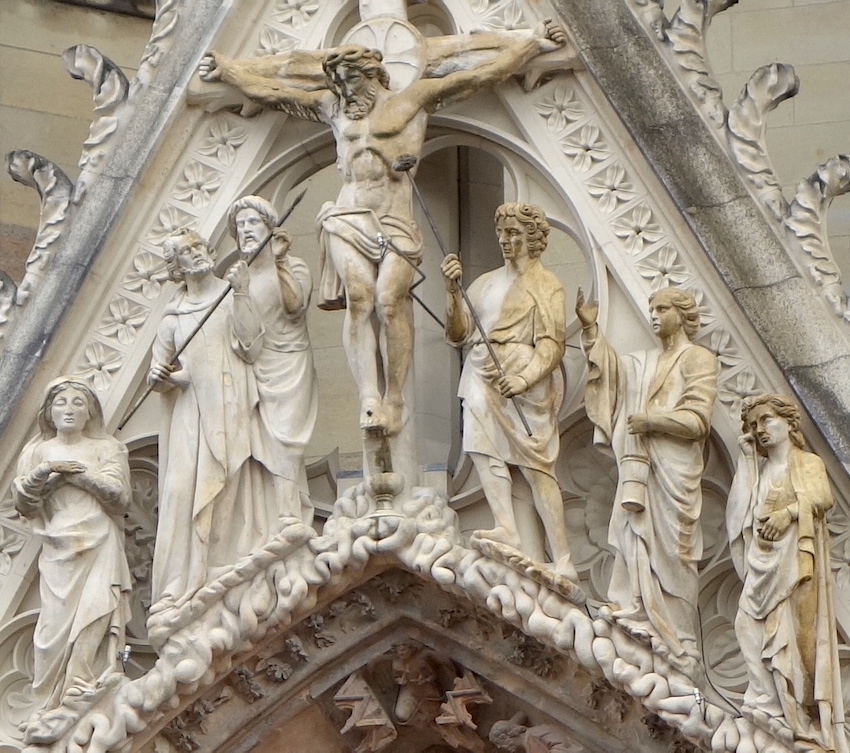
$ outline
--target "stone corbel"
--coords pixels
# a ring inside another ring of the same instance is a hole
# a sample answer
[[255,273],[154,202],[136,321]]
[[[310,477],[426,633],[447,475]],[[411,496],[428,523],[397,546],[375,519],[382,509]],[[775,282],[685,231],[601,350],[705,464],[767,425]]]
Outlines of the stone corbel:
[[334,702],[340,709],[350,712],[350,716],[340,731],[342,735],[354,729],[362,730],[366,734],[356,748],[356,753],[376,753],[396,739],[398,733],[387,712],[360,672],[352,673],[334,697]]
[[81,173],[77,181],[73,199],[75,203],[80,203],[90,182],[99,174],[110,151],[109,141],[119,127],[121,110],[129,95],[129,80],[117,65],[93,47],[81,44],[63,51],[63,62],[67,70],[73,78],[85,81],[92,87],[95,117],[91,125],[89,135],[84,143],[79,165]]
[[440,705],[442,714],[436,717],[435,722],[443,738],[453,747],[460,750],[479,751],[483,753],[486,749],[483,742],[476,732],[477,726],[473,720],[469,707],[475,705],[488,705],[492,703],[492,699],[481,686],[475,676],[467,670],[462,677],[456,677],[452,689],[446,692],[446,701]]
[[[44,278],[54,257],[62,244],[69,217],[73,184],[61,169],[45,158],[28,150],[19,150],[8,153],[6,157],[7,169],[12,178],[19,183],[37,190],[41,201],[39,225],[35,243],[26,262],[25,276],[15,295],[15,305],[22,308],[29,299],[33,291]],[[3,325],[0,321],[0,339]]]
[[806,265],[812,278],[836,315],[850,322],[850,309],[842,283],[841,273],[830,248],[826,224],[826,216],[833,199],[850,191],[850,155],[836,155],[819,166],[813,175],[799,183],[785,220],[786,226],[794,233],[807,257]]
[[739,0],[682,0],[681,4],[671,20],[666,30],[667,42],[675,60],[684,72],[686,83],[702,111],[717,128],[722,127],[726,119],[726,109],[722,100],[722,90],[713,77],[708,61],[706,47],[706,33],[714,16],[736,4]]
[[765,139],[767,115],[782,102],[796,95],[799,90],[799,79],[791,65],[774,63],[760,68],[754,73],[729,111],[727,130],[727,138],[733,157],[756,192],[758,197],[767,207],[776,220],[781,220],[785,217],[788,207],[770,159]]

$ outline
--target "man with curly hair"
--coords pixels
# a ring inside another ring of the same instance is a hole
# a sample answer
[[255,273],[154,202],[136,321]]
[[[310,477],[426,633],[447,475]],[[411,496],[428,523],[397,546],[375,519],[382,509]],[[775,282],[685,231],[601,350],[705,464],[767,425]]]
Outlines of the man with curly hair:
[[[506,374],[500,376],[460,291],[461,265],[457,255],[449,254],[441,264],[447,287],[447,340],[457,348],[469,348],[458,389],[464,408],[463,446],[474,464],[496,524],[492,530],[476,531],[474,536],[518,549],[522,547],[513,504],[514,489],[510,468],[518,469],[528,483],[535,508],[545,528],[555,572],[573,581],[578,579],[570,555],[559,483],[555,476],[555,465],[560,447],[557,416],[563,388],[559,370],[566,346],[566,301],[564,288],[554,273],[544,267],[539,257],[547,245],[550,226],[541,208],[516,202],[499,206],[494,217],[505,266],[480,276],[469,286],[468,297],[483,324],[488,338]],[[516,399],[531,428],[531,437],[526,433],[512,398]]]
[[413,312],[409,291],[422,255],[422,236],[413,219],[411,182],[398,166],[401,156],[420,157],[430,112],[468,98],[481,89],[501,83],[537,55],[562,48],[567,42],[563,29],[547,20],[532,34],[521,34],[503,39],[488,60],[467,69],[460,67],[438,78],[421,77],[398,91],[391,90],[381,51],[353,45],[325,51],[322,66],[326,80],[321,83],[296,75],[309,69],[310,52],[298,52],[238,62],[211,51],[200,63],[200,76],[205,82],[224,81],[264,107],[279,109],[295,117],[330,124],[337,144],[337,164],[343,184],[337,200],[326,204],[317,218],[323,262],[319,307],[327,309],[346,309],[343,339],[351,371],[360,393],[360,426],[371,434],[391,437],[398,434],[411,415],[403,395],[413,361]]

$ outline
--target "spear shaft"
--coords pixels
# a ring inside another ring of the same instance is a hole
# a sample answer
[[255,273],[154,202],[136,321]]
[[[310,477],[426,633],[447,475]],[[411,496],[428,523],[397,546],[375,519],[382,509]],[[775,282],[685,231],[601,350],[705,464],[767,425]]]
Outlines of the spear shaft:
[[[417,158],[412,155],[404,155],[393,165],[393,169],[399,172],[405,172],[419,204],[423,211],[444,257],[448,256],[449,252],[440,234],[435,221],[415,181],[409,172],[417,162]],[[474,308],[464,287],[458,282],[458,288],[487,350],[496,367],[500,377],[505,377],[506,373],[501,363],[477,313]],[[522,424],[528,436],[534,436],[516,395],[510,398],[516,410]]]
[[[207,310],[186,340],[175,352],[168,361],[167,366],[172,367],[178,362],[179,358],[215,311],[233,289],[229,281],[225,288]],[[266,247],[273,236],[275,231],[283,225],[303,198],[307,190],[305,187],[295,198],[290,206],[248,259],[247,266],[251,265]],[[122,430],[153,390],[153,386],[149,386],[126,414],[118,425],[117,430]]]

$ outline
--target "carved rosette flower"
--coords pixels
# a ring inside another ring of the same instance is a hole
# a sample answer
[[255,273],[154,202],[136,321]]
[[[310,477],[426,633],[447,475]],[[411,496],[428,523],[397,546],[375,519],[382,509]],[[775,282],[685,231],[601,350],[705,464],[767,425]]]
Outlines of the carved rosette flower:
[[471,5],[472,10],[477,14],[481,14],[486,12],[494,5],[498,4],[498,0],[472,0]]
[[109,303],[108,312],[104,318],[98,331],[109,338],[114,338],[122,345],[130,345],[135,340],[137,331],[147,319],[148,311],[145,307],[133,302],[122,296],[117,296]]
[[594,125],[585,125],[578,132],[566,137],[560,141],[560,146],[564,154],[569,158],[576,169],[582,172],[588,171],[595,163],[600,162],[610,156],[610,151],[598,127]]
[[622,240],[628,253],[633,254],[639,254],[651,245],[664,237],[664,232],[660,225],[656,222],[649,207],[645,205],[639,205],[625,215],[614,220],[611,225],[614,234]]
[[663,288],[680,286],[688,280],[690,276],[676,249],[670,245],[665,245],[655,253],[644,259],[635,266],[641,276],[650,281],[650,289],[654,292]]
[[299,30],[303,28],[308,24],[319,8],[319,4],[318,0],[279,0],[276,4],[275,9],[272,15],[274,20],[282,24],[290,26],[295,30]]
[[718,395],[721,401],[729,407],[730,415],[734,418],[739,418],[743,402],[746,398],[755,396],[763,392],[753,371],[748,366],[723,382],[719,386]]
[[716,329],[711,334],[709,339],[708,348],[715,353],[722,368],[730,368],[735,366],[741,362],[741,355],[739,350],[728,331],[721,329]]
[[537,110],[546,120],[548,129],[555,133],[563,131],[569,124],[578,120],[586,113],[582,104],[575,96],[574,90],[562,83],[555,87],[550,96],[546,97],[535,106]]
[[270,26],[265,26],[260,33],[258,41],[258,46],[256,51],[258,55],[271,55],[285,53],[293,50],[296,46],[297,40],[281,31]]
[[152,300],[158,295],[162,284],[167,278],[167,273],[164,262],[161,258],[148,251],[141,251],[133,261],[134,270],[130,272],[125,282],[125,286],[128,290],[141,293],[145,298]]
[[634,185],[629,178],[624,168],[619,164],[610,165],[604,172],[587,182],[588,191],[597,201],[602,211],[606,213],[612,212],[621,204],[629,203],[637,194]]
[[166,205],[160,212],[157,219],[157,223],[147,236],[146,240],[153,245],[159,246],[169,237],[181,229],[186,228],[194,228],[197,222],[196,218],[187,212],[177,207],[170,205]]
[[507,31],[523,29],[527,29],[528,25],[525,18],[522,4],[516,0],[509,0],[500,5],[491,3],[485,5],[481,12],[486,13],[493,5],[497,5],[485,18],[480,21],[480,28],[484,30]]
[[222,185],[222,174],[212,168],[194,160],[186,166],[182,178],[175,187],[174,196],[180,200],[190,202],[197,209],[204,208],[209,204],[211,195]]
[[199,146],[199,152],[203,155],[213,157],[226,167],[232,165],[235,158],[237,148],[247,139],[247,132],[245,128],[240,126],[231,126],[222,116],[212,120],[207,134]]
[[114,372],[120,369],[123,363],[124,357],[122,353],[98,341],[93,341],[87,345],[84,351],[82,366],[79,370],[79,374],[90,381],[95,389],[102,393],[108,388],[112,380]]

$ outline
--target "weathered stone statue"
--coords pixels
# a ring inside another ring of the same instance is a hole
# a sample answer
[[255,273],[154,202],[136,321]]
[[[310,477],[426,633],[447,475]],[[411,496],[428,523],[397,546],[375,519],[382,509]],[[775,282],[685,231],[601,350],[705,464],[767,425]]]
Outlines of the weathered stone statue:
[[828,529],[824,516],[834,503],[824,464],[818,456],[804,450],[805,442],[800,429],[800,414],[796,405],[783,395],[767,394],[746,401],[742,411],[743,434],[740,440],[741,452],[727,507],[727,522],[733,563],[744,584],[734,627],[747,666],[749,683],[744,698],[744,713],[772,727],[790,729],[795,739],[816,743],[814,750],[848,751],[843,727],[844,713],[837,648]]
[[[233,203],[228,214],[228,226],[239,247],[241,258],[227,274],[234,289],[233,308],[235,334],[242,357],[252,364],[259,399],[251,423],[252,454],[271,474],[279,501],[279,514],[297,517],[309,524],[313,517],[304,462],[304,451],[313,433],[318,409],[318,383],[306,320],[312,289],[312,279],[307,263],[289,253],[291,238],[285,230],[275,228],[279,218],[270,203],[258,196],[246,196]],[[273,238],[248,268],[247,263],[269,232]]]
[[228,285],[213,274],[215,253],[197,233],[186,230],[166,240],[163,249],[169,276],[181,288],[167,306],[154,344],[148,382],[163,398],[165,425],[160,433],[160,474],[159,521],[152,572],[152,615],[183,601],[214,576],[217,569],[230,565],[263,543],[272,532],[278,510],[265,472],[252,457],[249,422],[254,408],[252,374],[233,342],[232,301],[227,298],[207,320],[199,334],[187,346],[174,366],[168,367],[178,349],[184,346],[204,316]]
[[[326,80],[319,84],[298,74],[310,53],[297,53],[234,62],[212,51],[199,66],[203,81],[224,81],[264,106],[280,109],[293,116],[330,124],[335,136],[343,187],[335,202],[326,204],[318,217],[324,258],[320,307],[347,308],[344,340],[350,368],[360,391],[362,428],[389,436],[398,434],[408,417],[403,394],[412,364],[413,326],[409,290],[422,253],[422,236],[412,217],[412,186],[397,166],[400,156],[420,157],[429,113],[505,80],[536,55],[563,47],[566,41],[563,29],[546,21],[534,35],[506,36],[490,60],[463,70],[460,65],[441,78],[419,78],[399,91],[392,91],[381,51],[354,45],[325,51],[322,64]],[[372,328],[375,316],[380,329],[378,338]]]
[[[265,544],[277,530],[280,517],[312,518],[303,463],[303,450],[311,432],[316,411],[315,376],[303,317],[310,291],[309,273],[302,261],[288,257],[289,237],[281,230],[273,241],[275,256],[266,248],[249,270],[242,260],[227,273],[235,291],[218,307],[181,354],[175,367],[168,365],[228,284],[213,274],[215,254],[198,234],[186,230],[167,240],[163,251],[171,278],[182,286],[167,308],[153,349],[149,383],[165,396],[168,427],[161,433],[159,527],[154,555],[151,615],[178,604],[234,562]],[[245,255],[275,226],[274,216],[262,220],[256,208],[234,213],[244,227],[240,241]],[[266,201],[252,196],[249,203],[272,213]]]
[[599,612],[636,636],[649,641],[674,666],[692,677],[698,674],[701,666],[696,633],[696,610],[698,591],[697,563],[701,555],[700,513],[702,504],[701,479],[704,466],[703,445],[709,433],[717,389],[717,360],[711,352],[690,342],[699,327],[699,311],[693,296],[671,287],[654,293],[648,301],[652,328],[661,343],[661,349],[618,355],[605,340],[597,326],[598,304],[586,302],[580,290],[575,308],[582,325],[582,343],[590,368],[586,392],[586,412],[595,425],[595,442],[612,446],[620,474],[608,540],[617,551],[609,588],[609,599],[618,605],[613,612],[606,608]]
[[62,377],[49,384],[38,416],[39,433],[22,451],[13,488],[16,510],[32,521],[34,533],[43,541],[39,562],[41,609],[34,635],[34,674],[32,690],[37,708],[25,729],[26,744],[48,744],[61,736],[113,681],[119,679],[118,653],[125,646],[124,629],[129,617],[130,574],[125,557],[122,515],[130,500],[128,455],[125,446],[105,433],[101,405],[88,383],[73,377]]
[[498,750],[507,753],[582,753],[586,748],[568,739],[562,731],[553,725],[544,724],[531,726],[524,714],[520,713],[508,720],[501,720],[494,723],[491,728],[488,737]]
[[[556,572],[573,581],[578,578],[571,560],[560,490],[554,469],[559,450],[557,390],[553,373],[558,369],[565,352],[566,324],[565,290],[558,279],[539,259],[547,244],[550,227],[542,210],[532,205],[513,203],[498,207],[495,217],[497,235],[504,259],[504,266],[480,276],[469,286],[468,299],[479,318],[506,375],[500,376],[460,290],[461,263],[453,253],[445,258],[441,267],[447,283],[447,338],[456,348],[469,347],[458,390],[464,409],[463,446],[472,459],[494,518],[495,529],[476,532],[472,535],[517,549],[522,548],[513,506],[511,468],[518,470],[528,482],[533,503],[544,526]],[[528,436],[517,409],[521,410],[532,433]]]

